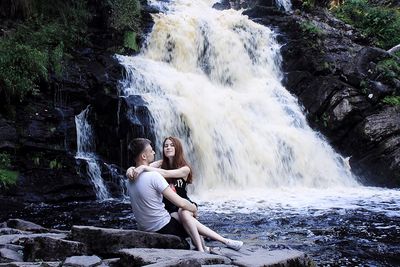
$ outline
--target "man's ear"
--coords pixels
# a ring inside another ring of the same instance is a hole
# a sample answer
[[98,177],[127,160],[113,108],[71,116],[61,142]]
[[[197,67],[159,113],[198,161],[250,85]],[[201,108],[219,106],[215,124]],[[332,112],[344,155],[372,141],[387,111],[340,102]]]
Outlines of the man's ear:
[[141,160],[146,160],[147,159],[145,153],[141,153],[140,156]]

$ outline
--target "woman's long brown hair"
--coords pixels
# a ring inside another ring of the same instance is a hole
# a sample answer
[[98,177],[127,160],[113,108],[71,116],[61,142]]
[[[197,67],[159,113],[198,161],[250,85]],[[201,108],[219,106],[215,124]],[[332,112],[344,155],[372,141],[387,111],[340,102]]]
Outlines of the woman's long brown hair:
[[[186,182],[190,184],[191,182],[192,184],[192,171],[189,165],[186,161],[184,157],[184,154],[181,142],[178,138],[169,136],[171,137],[164,138],[166,139],[163,142],[163,149],[162,147],[163,155],[163,159],[161,167],[163,169],[169,170],[173,169],[177,169],[186,166],[188,166],[190,170]],[[168,140],[170,140],[174,146],[175,150],[175,155],[172,162],[172,164],[170,167],[168,158],[165,155],[164,150],[165,142]]]

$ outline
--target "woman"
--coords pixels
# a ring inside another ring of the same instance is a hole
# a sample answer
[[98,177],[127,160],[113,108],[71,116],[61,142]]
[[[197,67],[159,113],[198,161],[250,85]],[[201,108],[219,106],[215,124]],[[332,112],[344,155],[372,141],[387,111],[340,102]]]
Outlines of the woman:
[[[166,137],[163,143],[163,159],[153,163],[149,166],[141,165],[133,170],[133,177],[135,178],[144,171],[156,171],[166,178],[171,188],[180,196],[195,204],[187,195],[187,184],[192,183],[192,174],[191,169],[185,160],[181,142],[177,137]],[[221,242],[234,249],[239,250],[243,243],[240,241],[236,241],[224,238],[207,227],[203,228],[193,220],[194,214],[187,210],[180,209],[166,199],[164,197],[165,208],[174,218],[181,222],[192,239],[194,244],[199,251],[210,251],[210,248],[206,247],[202,238],[199,233],[199,231],[204,235]]]

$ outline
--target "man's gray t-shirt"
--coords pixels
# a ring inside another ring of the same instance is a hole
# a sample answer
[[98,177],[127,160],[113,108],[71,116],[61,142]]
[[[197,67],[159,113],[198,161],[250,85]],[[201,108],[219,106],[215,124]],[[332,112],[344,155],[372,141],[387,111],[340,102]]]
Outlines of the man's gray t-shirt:
[[170,221],[171,217],[169,213],[165,209],[162,201],[163,197],[162,192],[169,186],[165,179],[157,172],[143,172],[133,181],[129,181],[128,188],[132,209],[138,225],[138,230],[149,231],[158,231]]

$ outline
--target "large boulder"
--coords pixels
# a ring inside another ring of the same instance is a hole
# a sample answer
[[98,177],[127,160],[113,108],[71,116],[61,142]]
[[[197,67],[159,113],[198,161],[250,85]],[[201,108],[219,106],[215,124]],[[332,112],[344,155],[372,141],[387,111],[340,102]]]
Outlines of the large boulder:
[[124,249],[120,250],[121,257],[120,262],[121,266],[125,267],[134,266],[145,266],[150,265],[155,267],[168,266],[189,266],[184,264],[190,263],[192,267],[193,266],[212,265],[218,264],[222,265],[231,263],[230,259],[224,256],[214,255],[196,251],[181,250],[161,249],[136,248],[134,249]]
[[50,261],[62,260],[69,256],[78,255],[84,255],[88,252],[85,244],[79,242],[66,240],[62,239],[43,236],[40,236],[27,239],[24,244],[24,261],[33,261],[36,259],[40,259]]
[[183,249],[188,249],[189,247],[187,241],[182,241],[179,237],[171,235],[164,235],[156,233],[146,232],[135,230],[126,230],[102,228],[89,226],[73,226],[71,232],[70,238],[75,241],[78,241],[86,244],[88,248],[88,253],[91,253],[99,255],[116,255],[121,248],[160,248]]

